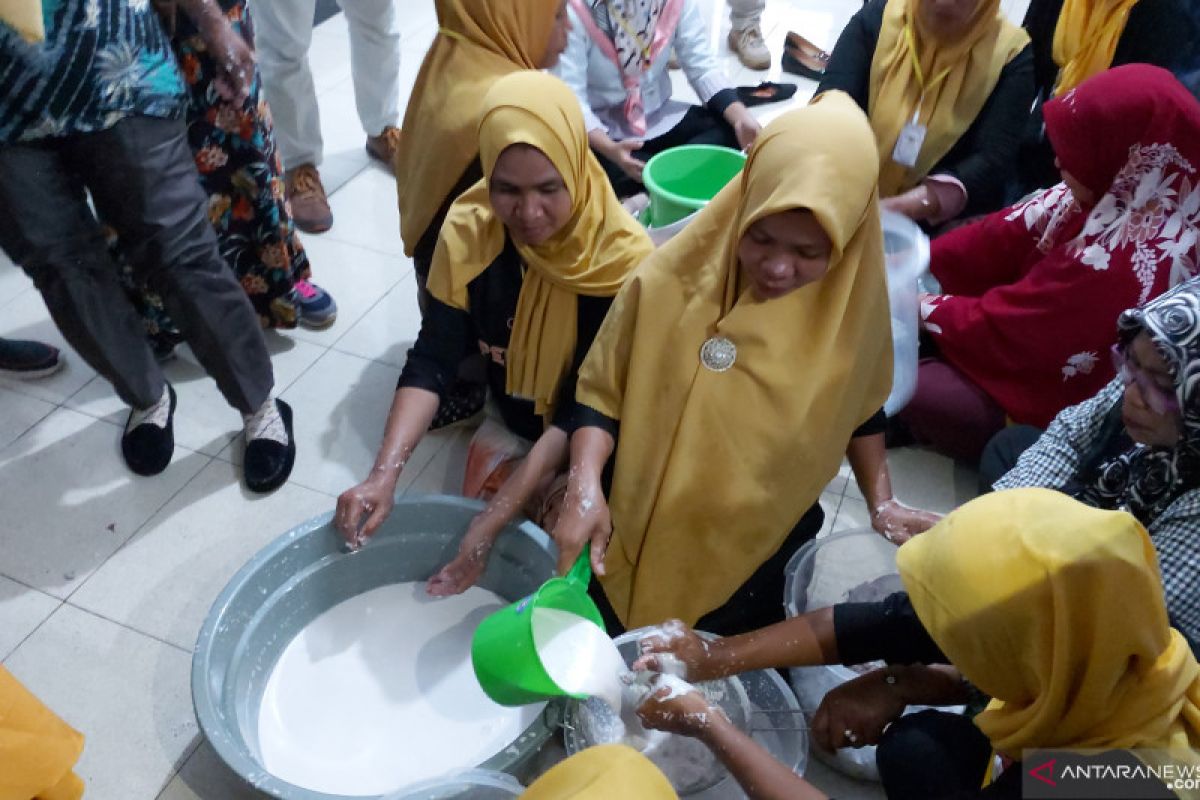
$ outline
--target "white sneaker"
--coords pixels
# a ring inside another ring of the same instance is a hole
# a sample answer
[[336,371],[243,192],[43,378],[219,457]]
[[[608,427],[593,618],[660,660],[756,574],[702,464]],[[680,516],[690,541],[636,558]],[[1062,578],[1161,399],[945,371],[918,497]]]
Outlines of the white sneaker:
[[742,64],[748,68],[758,70],[765,70],[769,68],[771,63],[771,55],[764,39],[759,25],[754,25],[742,30],[731,30],[728,36],[728,44],[731,50],[737,55]]

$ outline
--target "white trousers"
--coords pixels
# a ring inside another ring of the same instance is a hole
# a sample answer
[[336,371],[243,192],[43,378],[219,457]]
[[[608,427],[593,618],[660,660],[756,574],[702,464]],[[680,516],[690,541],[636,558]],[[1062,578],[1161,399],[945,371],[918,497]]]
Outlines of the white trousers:
[[730,10],[731,29],[740,31],[761,23],[761,16],[766,4],[766,0],[726,0]]
[[[317,99],[308,57],[312,36],[316,0],[250,0],[250,8],[256,31],[256,45],[266,98],[272,113],[279,153],[287,170],[309,162],[315,165],[321,163],[323,147]],[[399,83],[401,38],[396,22],[394,0],[338,0],[349,26],[352,72],[357,112],[364,131],[371,136],[379,135],[385,127],[399,125]]]

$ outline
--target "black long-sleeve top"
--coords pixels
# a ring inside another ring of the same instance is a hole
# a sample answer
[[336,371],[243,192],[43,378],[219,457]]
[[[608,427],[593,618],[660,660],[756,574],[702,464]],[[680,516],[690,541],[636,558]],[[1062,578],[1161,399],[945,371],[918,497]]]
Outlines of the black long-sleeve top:
[[[1035,94],[1033,45],[1026,47],[1003,68],[997,83],[976,119],[953,147],[931,170],[930,175],[949,175],[959,180],[967,191],[967,203],[961,215],[968,216],[996,210],[1004,205],[1006,184],[1015,165],[1017,153]],[[850,21],[839,37],[817,91],[841,90],[849,94],[866,113],[870,113],[869,104],[871,65],[879,39],[887,0],[870,0]]]
[[[512,241],[506,237],[505,249],[468,287],[468,311],[458,310],[430,296],[417,341],[410,350],[398,386],[426,389],[443,396],[456,379],[459,362],[473,343],[487,358],[487,379],[493,397],[509,430],[529,440],[536,440],[544,430],[544,420],[534,412],[534,402],[508,394],[506,386],[506,360],[513,322],[524,277],[525,267]],[[570,372],[563,380],[552,424],[570,433],[574,427],[577,372],[612,302],[612,298],[579,296],[575,354]]]

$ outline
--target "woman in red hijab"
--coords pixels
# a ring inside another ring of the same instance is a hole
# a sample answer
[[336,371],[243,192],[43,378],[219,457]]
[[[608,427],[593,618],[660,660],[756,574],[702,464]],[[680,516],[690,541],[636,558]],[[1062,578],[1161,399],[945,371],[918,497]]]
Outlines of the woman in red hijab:
[[1200,271],[1200,104],[1168,71],[1146,65],[1129,65],[1102,72],[1044,107],[1046,132],[1055,149],[1063,183],[937,239],[932,246],[931,268],[944,293],[921,296],[922,326],[936,344],[937,356],[921,360],[916,396],[900,416],[916,438],[955,458],[976,462],[987,440],[1009,421],[1045,427],[1060,410],[1092,396],[1114,377],[1108,353],[1116,338],[1114,321],[1125,308],[1138,306]]

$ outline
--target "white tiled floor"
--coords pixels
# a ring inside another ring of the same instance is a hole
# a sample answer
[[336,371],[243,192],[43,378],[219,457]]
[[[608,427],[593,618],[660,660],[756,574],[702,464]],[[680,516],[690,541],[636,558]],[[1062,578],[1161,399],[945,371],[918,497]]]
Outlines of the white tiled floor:
[[[291,483],[271,497],[252,497],[241,487],[234,464],[240,461],[239,422],[188,353],[167,369],[179,395],[176,456],[170,469],[155,479],[137,479],[123,467],[117,444],[125,412],[107,384],[70,351],[67,370],[45,381],[0,385],[0,659],[37,693],[89,737],[80,769],[92,800],[223,800],[255,796],[226,771],[198,735],[187,690],[191,643],[214,596],[237,568],[272,537],[331,507],[337,494],[365,474],[371,463],[404,354],[419,329],[411,264],[401,253],[393,179],[366,157],[354,107],[345,24],[339,15],[317,28],[312,49],[327,157],[323,169],[337,221],[329,234],[305,237],[318,282],[340,302],[340,318],[329,331],[270,334],[279,392],[295,406],[299,457]],[[893,453],[894,479],[902,498],[943,512],[970,496],[972,480],[947,461],[921,451]],[[763,26],[776,50],[790,28],[829,48],[859,0],[770,0]],[[39,297],[23,274],[6,262],[0,264],[0,335],[43,339],[64,347]],[[459,483],[467,434],[461,431],[427,437],[405,473],[403,492],[453,491]],[[406,101],[422,55],[436,29],[431,0],[400,0],[404,30],[403,97]],[[868,518],[865,506],[845,467],[823,495],[828,530],[863,526]],[[842,780],[815,764],[810,773],[819,785],[841,798],[879,798],[878,788]],[[726,53],[731,78],[739,85],[781,79],[777,66],[762,74],[744,69]],[[720,0],[703,0],[714,21],[713,39],[724,49]],[[805,101],[816,85],[791,75],[782,78],[800,85],[796,103]],[[769,106],[758,111],[765,119],[783,110]]]

